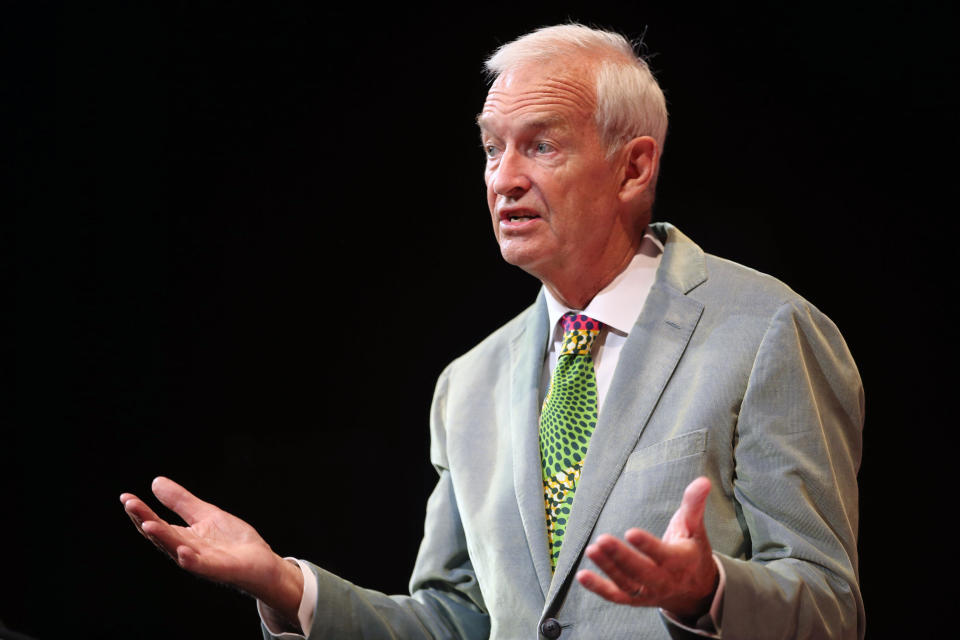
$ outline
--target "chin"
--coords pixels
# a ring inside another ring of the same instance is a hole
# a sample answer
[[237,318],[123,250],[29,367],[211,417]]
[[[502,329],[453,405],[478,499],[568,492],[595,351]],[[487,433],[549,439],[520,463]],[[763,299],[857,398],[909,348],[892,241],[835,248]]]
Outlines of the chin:
[[540,279],[540,272],[539,267],[543,261],[537,256],[531,255],[527,252],[512,250],[505,250],[501,247],[501,254],[505,262],[511,265],[519,268],[536,278]]
[[518,247],[500,244],[500,249],[501,255],[504,261],[511,265],[523,268],[528,263],[532,261],[532,257],[530,256],[528,251],[525,251]]

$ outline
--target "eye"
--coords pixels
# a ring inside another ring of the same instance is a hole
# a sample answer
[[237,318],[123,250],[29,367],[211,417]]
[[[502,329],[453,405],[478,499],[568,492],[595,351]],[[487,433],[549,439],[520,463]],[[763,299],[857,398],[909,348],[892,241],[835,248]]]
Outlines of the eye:
[[539,154],[545,154],[549,153],[553,151],[553,147],[549,144],[545,142],[538,142],[536,145],[536,152]]
[[493,159],[499,154],[499,150],[496,146],[489,144],[484,144],[483,148],[485,156],[489,159]]

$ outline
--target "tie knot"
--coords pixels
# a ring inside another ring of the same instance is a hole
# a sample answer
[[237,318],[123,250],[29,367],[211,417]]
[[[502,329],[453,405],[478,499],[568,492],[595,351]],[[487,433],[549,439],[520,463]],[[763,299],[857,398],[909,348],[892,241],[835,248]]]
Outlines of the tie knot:
[[589,355],[592,345],[603,324],[583,314],[568,313],[562,316],[561,320],[564,331],[563,342],[559,355]]

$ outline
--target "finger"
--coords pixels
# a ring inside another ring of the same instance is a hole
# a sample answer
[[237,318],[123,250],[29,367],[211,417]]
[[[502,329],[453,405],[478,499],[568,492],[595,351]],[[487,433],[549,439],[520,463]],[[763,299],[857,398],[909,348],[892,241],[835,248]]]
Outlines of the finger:
[[125,510],[125,512],[140,534],[146,536],[142,528],[142,520],[131,512]]
[[124,507],[124,511],[139,530],[141,521],[139,518],[134,516],[127,508],[127,503],[135,500],[140,501],[134,494],[126,493],[120,494],[120,501]]
[[650,581],[657,568],[652,560],[613,536],[604,534],[600,536],[594,544],[588,546],[586,552],[588,557],[621,589],[628,592],[632,592],[642,585]]
[[168,555],[176,559],[176,550],[179,545],[181,536],[165,521],[153,512],[150,507],[134,496],[130,494],[124,505],[125,511],[141,534],[159,549]]
[[160,522],[151,520],[143,523],[142,528],[145,536],[152,542],[171,557],[179,562],[179,550],[182,546],[192,550],[192,546],[184,535],[183,536],[178,528],[164,522]]
[[686,505],[686,520],[687,528],[691,533],[699,530],[703,528],[703,515],[707,508],[707,498],[710,494],[710,479],[705,476],[701,476],[689,484],[683,494],[683,501],[680,505],[681,509]]
[[199,554],[192,548],[186,545],[182,545],[176,548],[176,559],[179,565],[186,570],[198,573],[202,573],[202,564]]
[[581,570],[576,575],[577,581],[588,590],[607,600],[620,604],[643,604],[643,597],[633,597],[629,594],[620,588],[612,581],[601,576],[590,570]]
[[660,565],[669,557],[670,550],[666,544],[658,538],[645,530],[633,528],[625,532],[624,539],[640,552],[651,559],[655,564]]
[[125,511],[140,532],[145,535],[142,526],[145,521],[156,521],[166,524],[164,520],[162,519],[145,503],[131,494],[124,494],[127,498],[123,505]]
[[680,503],[680,507],[670,521],[670,529],[679,524],[682,530],[673,532],[690,538],[703,529],[703,515],[707,507],[707,497],[710,493],[710,479],[705,476],[701,476],[688,485],[683,494],[683,499]]
[[211,509],[217,508],[199,499],[179,484],[167,478],[161,476],[154,479],[151,486],[154,495],[167,507],[178,514],[187,524],[192,525],[209,513]]

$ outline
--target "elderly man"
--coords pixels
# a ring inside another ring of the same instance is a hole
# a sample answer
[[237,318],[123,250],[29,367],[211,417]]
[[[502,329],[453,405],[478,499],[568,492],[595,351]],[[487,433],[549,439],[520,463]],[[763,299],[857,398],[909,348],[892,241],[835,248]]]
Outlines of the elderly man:
[[622,36],[566,24],[534,32],[502,47],[487,63],[494,80],[478,120],[485,156],[487,193],[494,231],[504,259],[540,279],[544,288],[534,304],[445,369],[438,382],[433,406],[431,459],[440,476],[427,508],[425,533],[407,596],[388,596],[355,586],[308,563],[279,558],[250,526],[161,477],[152,486],[159,500],[182,516],[189,527],[169,526],[131,493],[120,497],[138,528],[187,570],[239,587],[259,599],[266,637],[290,631],[318,638],[652,638],[714,635],[729,638],[858,638],[864,627],[856,560],[857,486],[863,407],[859,375],[840,334],[829,320],[779,281],[707,254],[670,224],[651,224],[651,210],[666,126],[665,99],[647,67]]

